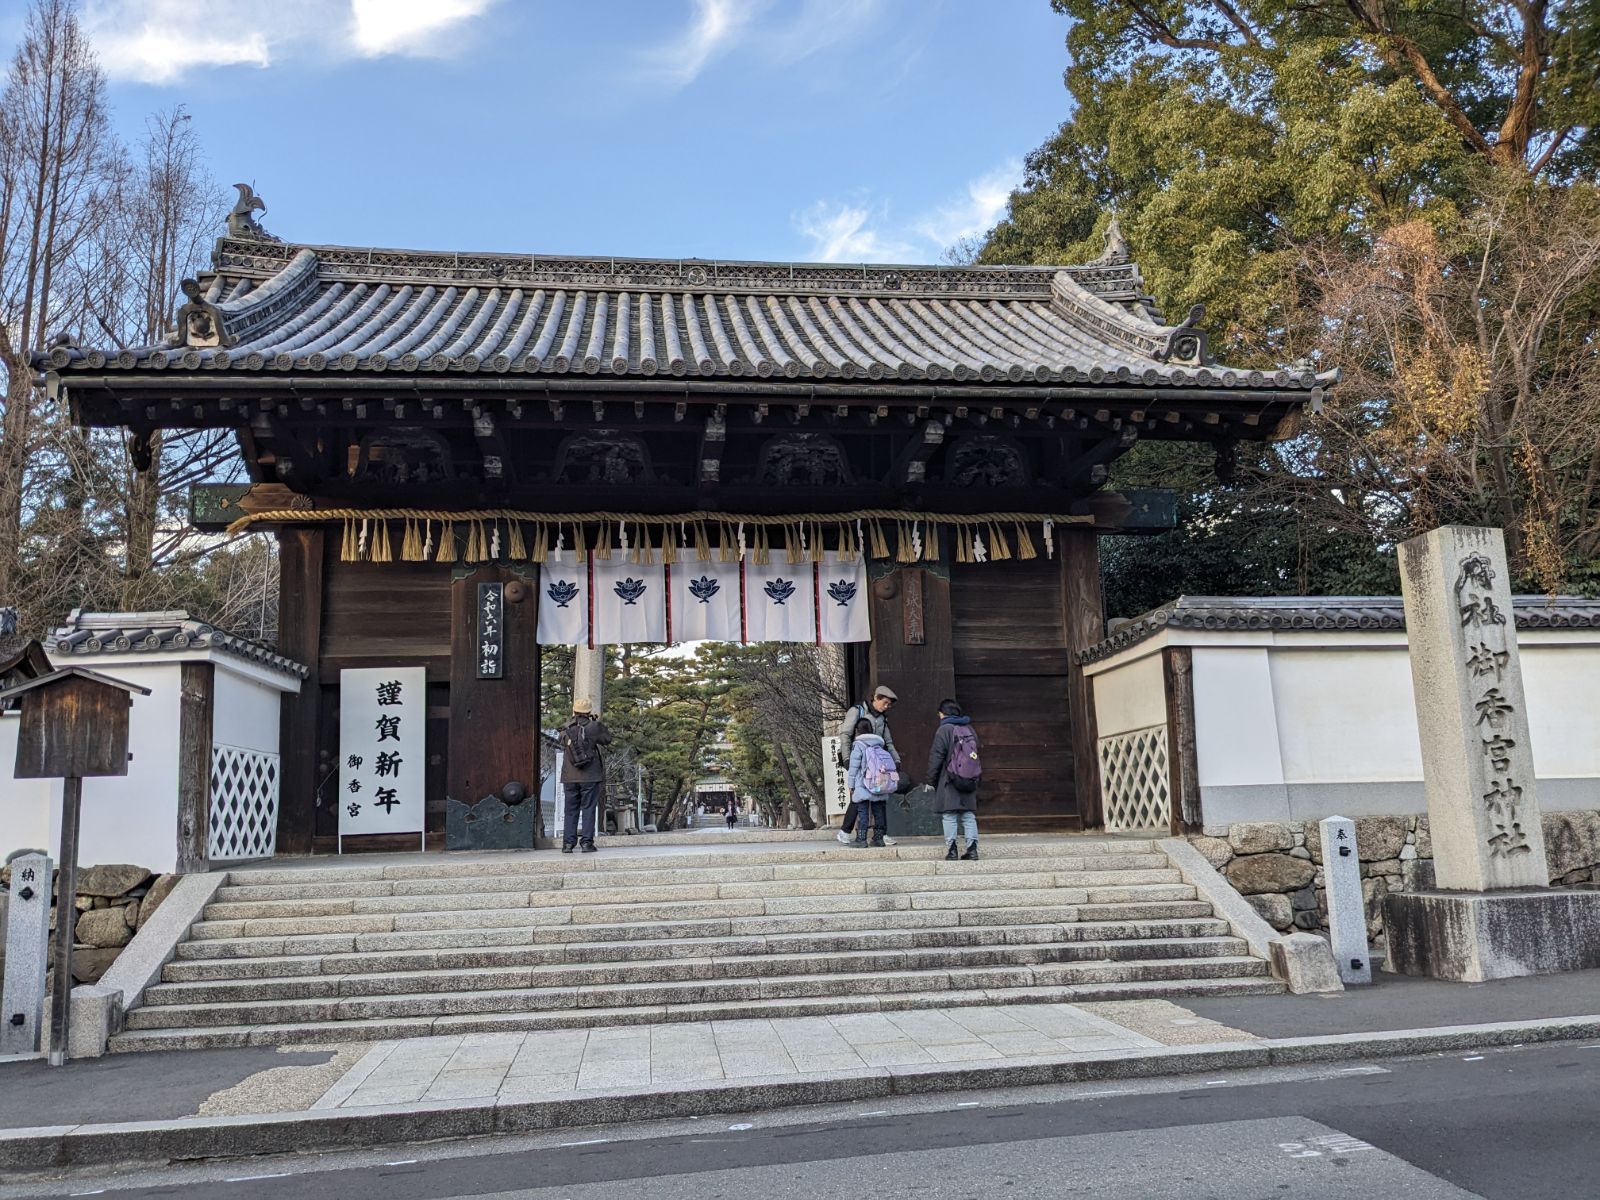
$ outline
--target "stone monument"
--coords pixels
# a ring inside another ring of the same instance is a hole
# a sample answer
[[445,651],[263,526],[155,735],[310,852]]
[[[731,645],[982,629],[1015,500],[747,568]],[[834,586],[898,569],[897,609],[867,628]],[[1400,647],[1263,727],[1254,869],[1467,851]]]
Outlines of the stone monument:
[[1499,529],[1443,526],[1401,545],[1401,575],[1437,888],[1427,892],[1390,894],[1385,903],[1389,971],[1467,981],[1600,967],[1600,891],[1550,889],[1503,538]]
[[[0,991],[0,1055],[28,1055],[40,1053],[48,961],[53,872],[51,860],[41,852],[20,853],[10,861],[11,886],[8,910],[4,979]],[[70,896],[64,910],[68,921],[75,917]]]
[[1333,816],[1319,821],[1320,843],[1328,909],[1328,918],[1333,957],[1341,981],[1346,984],[1370,984],[1372,980],[1365,903],[1361,885],[1360,862],[1353,820],[1340,816]]

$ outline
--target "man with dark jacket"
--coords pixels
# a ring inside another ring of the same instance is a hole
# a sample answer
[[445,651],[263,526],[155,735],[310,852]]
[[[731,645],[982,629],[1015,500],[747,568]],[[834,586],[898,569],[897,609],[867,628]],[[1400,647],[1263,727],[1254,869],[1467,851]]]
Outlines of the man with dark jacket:
[[978,800],[975,780],[970,790],[963,790],[951,768],[951,753],[958,743],[967,745],[975,765],[977,750],[976,735],[970,731],[971,722],[957,702],[948,698],[939,705],[940,722],[931,744],[926,780],[935,790],[935,808],[941,812],[947,847],[946,860],[958,859],[957,842],[958,831],[966,839],[966,850],[958,857],[969,860],[978,860],[976,806]]
[[580,697],[574,702],[572,719],[561,730],[561,749],[563,753],[561,780],[564,790],[565,815],[562,853],[571,853],[578,844],[585,853],[596,851],[594,840],[597,813],[604,780],[604,759],[600,748],[610,743],[613,736],[593,712],[592,702]]

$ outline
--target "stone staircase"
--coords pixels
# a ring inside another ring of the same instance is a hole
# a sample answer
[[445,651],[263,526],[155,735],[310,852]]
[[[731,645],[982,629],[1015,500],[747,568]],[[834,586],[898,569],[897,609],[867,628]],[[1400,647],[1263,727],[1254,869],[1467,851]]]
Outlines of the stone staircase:
[[1149,840],[987,838],[981,862],[943,862],[941,843],[865,851],[808,843],[689,853],[507,856],[484,860],[235,870],[110,1045],[113,1051],[368,1040],[447,1033],[508,1031],[934,1007],[1281,991],[1280,985]]

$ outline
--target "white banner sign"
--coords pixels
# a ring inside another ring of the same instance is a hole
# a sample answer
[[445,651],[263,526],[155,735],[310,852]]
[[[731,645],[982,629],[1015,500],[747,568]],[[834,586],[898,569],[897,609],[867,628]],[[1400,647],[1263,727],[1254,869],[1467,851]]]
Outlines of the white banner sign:
[[346,669],[340,675],[340,740],[339,837],[349,836],[366,834],[423,833],[425,804],[426,671],[423,667]]
[[593,593],[593,640],[596,645],[666,642],[666,587],[664,565],[633,563],[624,559],[596,560],[592,565]]
[[741,597],[740,566],[739,562],[700,561],[691,556],[670,567],[669,641],[710,641],[737,642],[741,640]]
[[817,640],[814,572],[811,563],[791,564],[775,562],[763,565],[748,561],[745,565],[745,640],[752,643],[768,641],[813,642]]
[[866,565],[860,556],[851,561],[840,561],[836,552],[828,551],[824,562],[818,564],[818,614],[820,641],[824,643],[845,643],[870,641]]
[[589,645],[589,617],[590,585],[588,563],[577,563],[575,553],[570,550],[552,554],[540,571],[540,594],[537,618],[537,642],[542,645]]
[[830,816],[841,816],[848,807],[850,797],[847,766],[839,761],[842,739],[835,735],[822,738],[822,748],[824,783],[826,792],[826,813]]

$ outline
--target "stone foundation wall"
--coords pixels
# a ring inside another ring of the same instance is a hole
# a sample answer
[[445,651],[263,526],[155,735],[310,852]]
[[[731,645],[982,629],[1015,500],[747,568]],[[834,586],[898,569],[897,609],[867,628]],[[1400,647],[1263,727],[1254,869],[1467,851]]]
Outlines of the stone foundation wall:
[[[125,864],[110,864],[79,868],[73,905],[74,945],[72,968],[75,983],[97,982],[178,881],[179,875],[154,876],[144,868]],[[7,899],[11,882],[11,865],[0,868],[0,965],[4,960],[4,936]],[[56,928],[59,897],[53,895],[50,929]],[[56,871],[51,891],[55,892],[60,872]]]
[[[1227,827],[1226,836],[1191,836],[1189,840],[1277,930],[1326,931],[1327,903],[1318,825],[1313,822],[1239,822]],[[1383,938],[1382,912],[1384,896],[1392,892],[1423,890],[1433,885],[1433,858],[1427,815],[1358,817],[1354,819],[1369,937],[1376,943]],[[1600,811],[1568,811],[1543,814],[1543,827],[1552,884],[1600,883]]]

